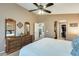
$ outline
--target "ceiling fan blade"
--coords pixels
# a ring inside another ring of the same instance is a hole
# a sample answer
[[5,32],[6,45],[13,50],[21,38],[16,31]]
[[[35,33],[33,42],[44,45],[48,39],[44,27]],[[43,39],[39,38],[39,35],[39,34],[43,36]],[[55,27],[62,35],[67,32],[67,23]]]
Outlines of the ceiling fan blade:
[[34,5],[38,7],[39,5],[37,3],[33,3]]
[[51,11],[43,9],[43,11],[48,12],[46,13],[51,13]]
[[39,9],[32,9],[34,10],[29,10],[29,12],[35,11]]
[[51,6],[55,4],[53,3],[48,3],[46,6],[46,8]]

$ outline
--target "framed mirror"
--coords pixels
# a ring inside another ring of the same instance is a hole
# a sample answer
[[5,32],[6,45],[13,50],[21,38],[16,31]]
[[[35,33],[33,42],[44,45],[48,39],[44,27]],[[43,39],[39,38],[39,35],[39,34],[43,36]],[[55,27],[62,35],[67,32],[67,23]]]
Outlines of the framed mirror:
[[12,19],[8,18],[9,19],[5,19],[5,34],[6,38],[8,36],[16,36],[16,21]]
[[29,22],[25,22],[24,25],[24,33],[25,35],[29,35],[30,33],[30,23]]

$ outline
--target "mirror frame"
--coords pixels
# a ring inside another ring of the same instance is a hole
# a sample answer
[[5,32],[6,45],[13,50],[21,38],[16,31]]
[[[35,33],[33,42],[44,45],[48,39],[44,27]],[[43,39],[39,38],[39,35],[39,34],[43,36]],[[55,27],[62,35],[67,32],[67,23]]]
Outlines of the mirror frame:
[[16,35],[16,21],[14,19],[8,18],[6,19],[5,20],[5,37],[8,37],[6,32],[7,30],[7,22],[10,21],[14,22],[15,24],[14,35],[15,37]]
[[[24,34],[27,35],[30,35],[30,23],[29,22],[25,22],[24,24]],[[26,34],[25,29],[26,26],[25,25],[29,24],[27,25],[29,25],[29,32],[26,33],[28,34]]]

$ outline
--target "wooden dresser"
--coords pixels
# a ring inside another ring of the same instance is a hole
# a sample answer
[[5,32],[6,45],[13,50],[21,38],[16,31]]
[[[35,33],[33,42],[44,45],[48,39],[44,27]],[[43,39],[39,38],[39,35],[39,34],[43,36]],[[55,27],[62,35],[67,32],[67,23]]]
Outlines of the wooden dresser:
[[8,53],[8,54],[16,51],[20,49],[24,46],[30,43],[32,43],[32,35],[26,35],[22,36],[16,36],[18,37],[12,36],[6,37],[6,53]]
[[22,36],[22,42],[21,40],[22,46],[24,46],[32,42],[32,35],[28,36]]

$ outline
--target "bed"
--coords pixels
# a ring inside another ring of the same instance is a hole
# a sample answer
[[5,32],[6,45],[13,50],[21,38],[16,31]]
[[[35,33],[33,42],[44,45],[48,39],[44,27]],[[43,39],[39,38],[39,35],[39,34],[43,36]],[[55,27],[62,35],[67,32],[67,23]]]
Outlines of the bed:
[[48,38],[44,38],[42,39],[41,39],[35,42],[25,46],[20,50],[19,56],[71,56],[71,52],[72,48],[71,41],[60,40],[58,39]]

